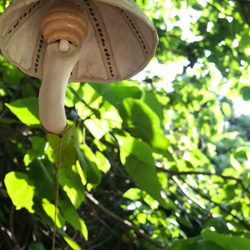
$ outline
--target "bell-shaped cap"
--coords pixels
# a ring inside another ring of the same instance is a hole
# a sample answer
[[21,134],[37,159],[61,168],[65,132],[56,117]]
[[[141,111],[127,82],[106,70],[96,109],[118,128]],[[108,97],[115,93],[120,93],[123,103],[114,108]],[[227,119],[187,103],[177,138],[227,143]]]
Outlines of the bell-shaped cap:
[[[69,81],[74,82],[90,82],[105,83],[118,81],[129,78],[141,71],[148,63],[154,55],[158,40],[156,29],[150,20],[136,4],[133,0],[66,0],[73,2],[83,13],[87,19],[88,25],[88,33],[86,38],[82,43],[80,47],[80,59],[75,66],[70,77]],[[55,3],[61,1],[57,0],[14,0],[5,11],[0,18],[0,47],[3,54],[10,63],[18,67],[25,73],[31,76],[43,79],[43,62],[46,50],[47,44],[41,32],[41,22],[47,10]]]

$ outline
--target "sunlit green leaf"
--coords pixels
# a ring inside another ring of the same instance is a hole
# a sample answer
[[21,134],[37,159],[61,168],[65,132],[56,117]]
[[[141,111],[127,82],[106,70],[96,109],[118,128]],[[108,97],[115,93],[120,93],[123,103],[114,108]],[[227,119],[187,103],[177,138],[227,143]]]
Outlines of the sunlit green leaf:
[[145,104],[141,101],[130,98],[128,98],[123,101],[123,105],[121,109],[121,117],[123,118],[125,125],[130,132],[134,135],[138,136],[156,148],[162,149],[166,149],[168,147],[169,143],[166,137],[164,137],[163,132],[160,127],[160,121],[157,115]]
[[63,197],[65,198],[59,200],[59,206],[61,207],[62,211],[62,213],[67,221],[69,223],[75,228],[80,231],[85,239],[86,241],[88,238],[88,231],[86,226],[84,222],[79,216],[77,212],[70,201],[69,201],[67,197]]
[[137,188],[130,188],[130,189],[126,191],[123,195],[123,197],[133,200],[136,200],[140,198],[141,196],[141,190]]
[[215,243],[220,246],[227,250],[237,250],[235,249],[248,250],[250,247],[250,239],[244,237],[229,235],[220,234],[217,232],[212,231],[208,229],[206,229],[202,231],[202,235],[204,238],[205,239]]
[[110,164],[107,159],[103,154],[98,151],[95,154],[97,166],[98,166],[98,169],[105,173],[109,171],[110,167]]
[[[46,199],[42,199],[41,205],[45,212],[51,219],[53,222],[55,219],[55,205],[51,203]],[[62,215],[59,209],[57,207],[57,215],[56,222],[56,226],[60,228],[61,227],[65,225],[65,220]]]
[[147,221],[147,215],[144,213],[139,213],[137,216],[138,222],[142,224],[145,224]]
[[117,82],[103,85],[92,83],[89,85],[96,90],[102,97],[119,110],[119,108],[123,100],[128,97],[136,98],[140,98],[141,94],[141,90],[138,85],[130,81],[124,81],[120,82]]
[[82,145],[81,148],[76,144],[74,144],[75,149],[76,147],[78,159],[80,163],[80,165],[84,172],[85,173],[87,182],[93,184],[93,185],[97,185],[100,183],[101,179],[101,173],[97,166],[96,162],[95,161],[95,157],[93,153],[90,148],[86,145]]
[[80,246],[78,244],[68,237],[64,236],[64,239],[72,249],[77,250],[82,250]]
[[157,98],[153,93],[143,92],[141,100],[151,108],[157,115],[159,119],[161,124],[163,125],[162,123],[164,120],[164,116],[162,106],[158,99]]
[[96,139],[100,139],[112,129],[112,128],[121,126],[122,121],[116,109],[113,107],[107,102],[99,109],[100,113],[100,117],[92,117],[86,120],[85,123],[86,126]]
[[26,174],[19,172],[11,172],[7,174],[6,175],[4,181],[5,184],[9,195],[13,203],[16,207],[16,209],[26,208],[30,213],[34,213],[33,206],[34,203],[33,200],[35,189],[34,185],[33,185]]
[[122,162],[125,166],[126,170],[135,182],[143,189],[160,203],[163,207],[167,207],[165,201],[161,195],[161,187],[158,179],[156,174],[156,170],[153,157],[152,156],[152,151],[150,147],[145,142],[138,140],[134,138],[119,137],[120,143],[121,152],[120,153]]
[[46,142],[43,138],[34,136],[33,138],[32,136],[32,149],[29,149],[25,155],[24,158],[24,162],[26,166],[27,166],[35,159],[42,156],[44,154],[44,150]]
[[225,102],[223,102],[222,105],[222,109],[225,115],[229,117],[231,117],[232,112],[230,104],[229,104]]
[[38,108],[38,99],[35,97],[31,97],[29,98],[16,100],[16,101],[9,103],[5,103],[6,106],[10,109],[13,114],[17,116],[20,121],[29,126],[34,125],[40,125],[39,115]]
[[60,171],[60,184],[63,188],[67,195],[70,199],[75,208],[78,208],[85,199],[85,187],[84,187],[80,178],[80,177],[77,172],[76,172],[71,169],[62,168]]
[[[250,178],[250,118],[249,114],[250,82],[250,24],[248,0],[220,1],[174,0],[170,1],[134,0],[156,27],[159,40],[154,57],[141,73],[128,80],[104,84],[94,83],[68,83],[65,98],[65,114],[69,120],[74,120],[77,112],[75,132],[69,131],[62,143],[62,157],[59,184],[57,233],[56,242],[57,249],[90,249],[94,248],[121,249],[221,250],[249,250]],[[43,1],[26,0],[22,2],[37,2],[31,5],[18,5],[7,19],[0,17],[1,42],[10,41],[0,48],[0,114],[0,214],[2,242],[0,248],[7,249],[17,246],[33,250],[51,249],[51,241],[55,207],[56,185],[56,174],[58,158],[59,138],[47,136],[41,128],[38,113],[38,96],[42,80],[26,75],[4,58],[6,48],[14,48],[15,37],[22,33],[22,41],[29,30],[26,26],[43,8]],[[148,33],[143,19],[134,17],[135,9],[129,11],[129,1],[123,1],[125,9],[120,12],[129,26],[134,30],[134,38],[151,54],[152,32]],[[127,49],[119,57],[119,46],[112,51],[115,44],[107,20],[112,20],[112,16],[101,15],[106,28],[96,29],[109,32],[109,41],[102,40],[99,50],[103,52],[108,42],[113,46],[109,53],[116,56],[111,66],[118,69],[115,73],[123,77],[124,67],[133,69],[133,65],[123,65],[122,60],[131,49],[126,41]],[[91,191],[98,202],[92,203],[88,198],[85,205],[85,190]],[[44,59],[36,48],[31,62]],[[0,13],[4,10],[12,1],[2,0],[0,4]],[[37,45],[45,50],[46,44],[37,37]],[[111,63],[108,57],[98,61],[107,65]],[[79,68],[79,62],[74,69],[81,79]],[[93,34],[90,21],[88,39]],[[93,21],[101,22],[96,12]],[[88,242],[86,224],[91,234]],[[14,212],[12,203],[17,208],[22,210]],[[93,65],[85,64],[91,71]],[[21,61],[28,61],[24,54]],[[100,11],[112,8],[99,8]],[[119,227],[125,223],[127,228]]]
[[232,165],[235,169],[237,172],[241,172],[242,168],[241,164],[236,160],[232,154],[230,156],[230,161]]
[[[77,127],[73,126],[68,131],[64,136],[62,139],[61,158],[61,168],[70,168],[75,162],[77,157],[77,153],[74,144],[78,142],[79,138],[79,131]],[[53,135],[55,134],[48,133],[47,135],[47,139],[51,146],[55,155],[57,160],[58,160],[60,141],[60,137],[57,135]],[[72,125],[68,125],[69,128]]]

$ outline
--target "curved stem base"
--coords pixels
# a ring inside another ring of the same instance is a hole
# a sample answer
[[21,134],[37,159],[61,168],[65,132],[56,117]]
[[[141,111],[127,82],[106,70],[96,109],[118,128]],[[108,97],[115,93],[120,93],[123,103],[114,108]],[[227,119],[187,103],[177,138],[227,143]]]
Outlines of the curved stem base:
[[[54,43],[47,46],[47,49],[44,62],[43,79],[39,94],[39,114],[42,126],[46,131],[54,134],[58,134],[62,132],[65,128],[67,124],[64,106],[64,102],[67,84],[71,73],[80,56],[79,49],[72,45],[68,43],[68,50],[65,49],[65,41],[63,40],[58,43]],[[61,50],[63,45],[64,50]]]

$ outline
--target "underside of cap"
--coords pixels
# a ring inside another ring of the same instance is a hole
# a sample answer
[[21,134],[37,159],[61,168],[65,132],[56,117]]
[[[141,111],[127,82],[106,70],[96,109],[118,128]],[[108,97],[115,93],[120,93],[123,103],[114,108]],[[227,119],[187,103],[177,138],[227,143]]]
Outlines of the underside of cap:
[[[69,80],[72,82],[90,82],[105,83],[118,81],[130,78],[142,70],[148,63],[154,55],[158,40],[156,30],[153,24],[135,3],[133,0],[71,0],[84,14],[88,22],[88,35],[80,47],[81,58],[75,66]],[[0,47],[3,54],[10,63],[18,67],[25,73],[34,77],[43,79],[43,62],[47,44],[41,32],[41,24],[43,17],[48,9],[56,2],[61,2],[58,0],[45,0],[41,1],[29,0],[15,0],[0,17]]]

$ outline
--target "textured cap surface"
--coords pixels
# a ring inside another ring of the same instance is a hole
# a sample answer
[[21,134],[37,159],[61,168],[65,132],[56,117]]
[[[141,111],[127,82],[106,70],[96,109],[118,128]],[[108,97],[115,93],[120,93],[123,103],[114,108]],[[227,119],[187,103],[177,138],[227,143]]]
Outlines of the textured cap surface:
[[[80,50],[81,58],[75,66],[69,81],[74,82],[94,82],[103,83],[119,81],[132,77],[143,69],[148,63],[154,55],[158,40],[157,32],[153,24],[137,5],[133,0],[70,0],[80,8],[88,20],[88,35],[81,45]],[[41,32],[41,24],[44,14],[55,2],[60,2],[60,0],[14,0],[5,11],[0,18],[0,47],[3,54],[10,63],[18,67],[25,73],[31,76],[43,79],[43,61],[47,45]]]

